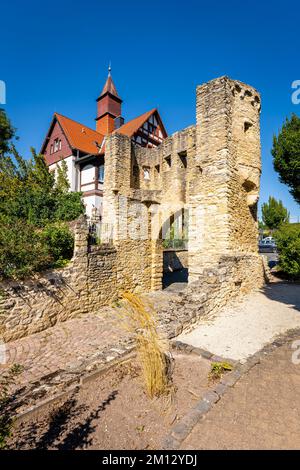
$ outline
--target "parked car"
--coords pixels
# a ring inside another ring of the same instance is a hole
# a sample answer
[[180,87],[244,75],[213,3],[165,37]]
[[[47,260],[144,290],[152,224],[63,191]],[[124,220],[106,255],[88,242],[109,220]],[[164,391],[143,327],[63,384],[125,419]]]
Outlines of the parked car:
[[265,241],[266,243],[269,242],[275,243],[275,239],[271,236],[267,236],[269,237],[265,237],[264,236],[263,241]]
[[275,240],[271,237],[266,237],[259,242],[259,252],[263,253],[270,252],[276,252],[277,250],[276,244]]

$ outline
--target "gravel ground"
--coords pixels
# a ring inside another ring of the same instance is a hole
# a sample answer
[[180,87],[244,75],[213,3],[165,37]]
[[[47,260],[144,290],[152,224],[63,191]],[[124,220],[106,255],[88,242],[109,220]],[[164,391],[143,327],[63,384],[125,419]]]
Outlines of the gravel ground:
[[208,379],[210,368],[210,362],[198,356],[174,353],[173,393],[166,397],[151,399],[145,393],[140,370],[135,360],[120,364],[110,369],[103,375],[87,383],[76,392],[58,403],[49,405],[28,416],[18,420],[14,426],[12,438],[9,443],[9,448],[14,450],[43,449],[73,450],[86,449],[161,449],[161,442],[172,426],[184,416],[213,384]]
[[200,347],[220,356],[238,360],[242,360],[259,350],[276,336],[294,328],[300,328],[300,285],[277,282],[268,285],[260,291],[249,294],[241,303],[234,303],[220,311],[214,318],[202,320],[191,332],[184,333],[177,337],[178,340],[196,347]]

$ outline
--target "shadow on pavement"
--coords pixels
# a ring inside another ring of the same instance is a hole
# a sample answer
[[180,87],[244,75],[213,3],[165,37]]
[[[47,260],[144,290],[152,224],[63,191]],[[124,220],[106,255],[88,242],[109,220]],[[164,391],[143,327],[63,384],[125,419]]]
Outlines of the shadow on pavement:
[[170,272],[164,273],[163,278],[163,289],[173,290],[176,291],[183,290],[186,286],[188,282],[188,270],[187,268],[183,268],[183,269],[172,272]]
[[275,301],[289,305],[292,308],[300,312],[300,284],[294,283],[288,283],[283,281],[281,282],[271,283],[264,286],[261,291],[270,299]]
[[[76,396],[79,390],[76,390],[69,399],[62,404],[59,408],[54,410],[50,415],[47,423],[35,423],[23,429],[22,436],[18,440],[14,450],[20,450],[26,448],[41,450],[46,450],[50,448],[60,450],[70,450],[83,449],[92,444],[92,434],[95,430],[95,422],[99,420],[100,415],[112,401],[116,399],[118,391],[111,392],[107,398],[100,403],[98,407],[90,412],[87,406],[83,405],[79,405]],[[87,416],[83,418],[84,412],[89,412]]]

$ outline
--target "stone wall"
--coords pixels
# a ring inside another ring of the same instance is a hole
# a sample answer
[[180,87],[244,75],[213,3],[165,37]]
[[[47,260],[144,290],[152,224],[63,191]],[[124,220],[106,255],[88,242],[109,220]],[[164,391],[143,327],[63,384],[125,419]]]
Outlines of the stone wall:
[[192,327],[195,322],[202,318],[214,315],[219,310],[225,306],[231,300],[244,295],[255,289],[261,288],[267,280],[267,273],[264,266],[264,259],[258,255],[239,255],[237,256],[224,256],[220,258],[218,264],[210,268],[205,268],[197,281],[190,283],[186,289],[178,294],[180,299],[176,298],[169,303],[167,307],[159,312],[163,332],[170,338],[177,336],[185,329]]
[[[69,265],[63,269],[50,270],[23,281],[13,282],[2,282],[0,286],[0,334],[4,341],[10,341],[45,329],[55,324],[86,313],[98,312],[100,307],[107,305],[114,301],[123,290],[130,290],[136,292],[149,291],[151,287],[151,244],[147,241],[139,243],[140,257],[136,255],[137,244],[128,240],[120,243],[117,247],[109,245],[92,246],[88,250],[87,235],[87,227],[85,219],[81,218],[75,226],[75,241],[74,256]],[[124,258],[123,252],[127,253],[128,257]]]
[[218,262],[221,256],[234,253],[257,253],[257,234],[256,205],[259,193],[259,182],[261,165],[260,156],[260,140],[259,127],[260,97],[255,89],[243,83],[231,80],[227,77],[222,77],[197,87],[197,109],[196,164],[200,171],[198,183],[195,182],[191,199],[191,208],[194,215],[190,227],[190,278],[191,282],[197,279],[203,268]]

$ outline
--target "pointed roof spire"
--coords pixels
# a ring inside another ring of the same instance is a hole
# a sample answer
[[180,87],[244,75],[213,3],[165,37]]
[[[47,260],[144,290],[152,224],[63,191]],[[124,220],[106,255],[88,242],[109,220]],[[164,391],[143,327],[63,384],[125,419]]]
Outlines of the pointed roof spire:
[[109,92],[112,95],[118,98],[119,98],[117,91],[111,76],[111,62],[109,62],[108,72],[108,76],[105,84],[100,95],[100,97]]

